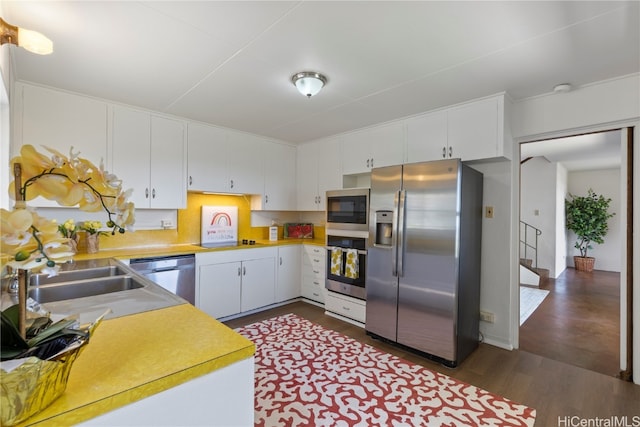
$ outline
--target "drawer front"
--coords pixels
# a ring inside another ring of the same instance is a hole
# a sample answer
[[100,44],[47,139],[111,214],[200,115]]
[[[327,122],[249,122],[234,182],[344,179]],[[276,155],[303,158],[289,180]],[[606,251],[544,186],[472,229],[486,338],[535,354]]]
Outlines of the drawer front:
[[302,297],[307,298],[320,303],[325,303],[325,294],[324,279],[320,279],[312,275],[303,275],[302,281],[301,290]]
[[328,292],[325,298],[325,309],[329,311],[365,324],[366,316],[366,306],[364,302],[361,303],[354,300],[342,298],[331,292]]
[[304,246],[303,257],[303,264],[319,268],[320,268],[323,272],[326,264],[326,251],[323,247],[315,246]]

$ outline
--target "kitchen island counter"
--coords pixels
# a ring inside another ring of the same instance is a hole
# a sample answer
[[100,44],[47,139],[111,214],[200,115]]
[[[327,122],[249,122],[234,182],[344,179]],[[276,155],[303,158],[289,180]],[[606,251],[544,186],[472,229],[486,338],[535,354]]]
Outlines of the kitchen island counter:
[[[47,408],[20,425],[56,426],[76,424],[180,385],[187,382],[253,357],[256,348],[253,343],[189,304],[181,304],[176,306],[103,321],[72,368],[66,391]],[[222,383],[211,385],[224,393],[229,385]],[[178,398],[188,402],[193,396],[183,394]],[[249,398],[253,401],[252,387]]]

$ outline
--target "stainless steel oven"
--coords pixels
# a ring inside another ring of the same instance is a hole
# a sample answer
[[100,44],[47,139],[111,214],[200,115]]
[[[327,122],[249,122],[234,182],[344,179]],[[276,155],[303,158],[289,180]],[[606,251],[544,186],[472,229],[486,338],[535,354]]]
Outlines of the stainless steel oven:
[[368,231],[369,211],[369,196],[370,190],[367,188],[357,188],[353,189],[335,190],[326,192],[326,228],[360,231]]
[[365,277],[367,257],[367,246],[368,234],[361,232],[351,232],[347,230],[326,229],[326,249],[327,253],[326,272],[326,280],[325,285],[328,290],[364,300],[366,299],[365,281]]

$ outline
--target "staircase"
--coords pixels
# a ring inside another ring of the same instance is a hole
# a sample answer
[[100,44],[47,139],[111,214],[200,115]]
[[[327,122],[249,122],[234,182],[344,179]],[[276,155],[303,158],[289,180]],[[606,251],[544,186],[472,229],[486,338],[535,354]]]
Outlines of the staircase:
[[[537,256],[538,252],[538,237],[542,232],[538,229],[522,221],[520,221],[520,273],[520,284],[525,285],[538,287],[549,278],[549,269],[538,268]],[[531,254],[533,258],[527,257]]]

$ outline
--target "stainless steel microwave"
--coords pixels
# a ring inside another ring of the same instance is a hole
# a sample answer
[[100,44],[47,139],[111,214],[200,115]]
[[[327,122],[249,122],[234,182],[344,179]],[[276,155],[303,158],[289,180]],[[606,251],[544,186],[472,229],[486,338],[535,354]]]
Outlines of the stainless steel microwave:
[[330,229],[364,231],[368,231],[369,211],[369,198],[370,190],[367,188],[358,188],[356,189],[333,190],[326,192],[326,228]]

